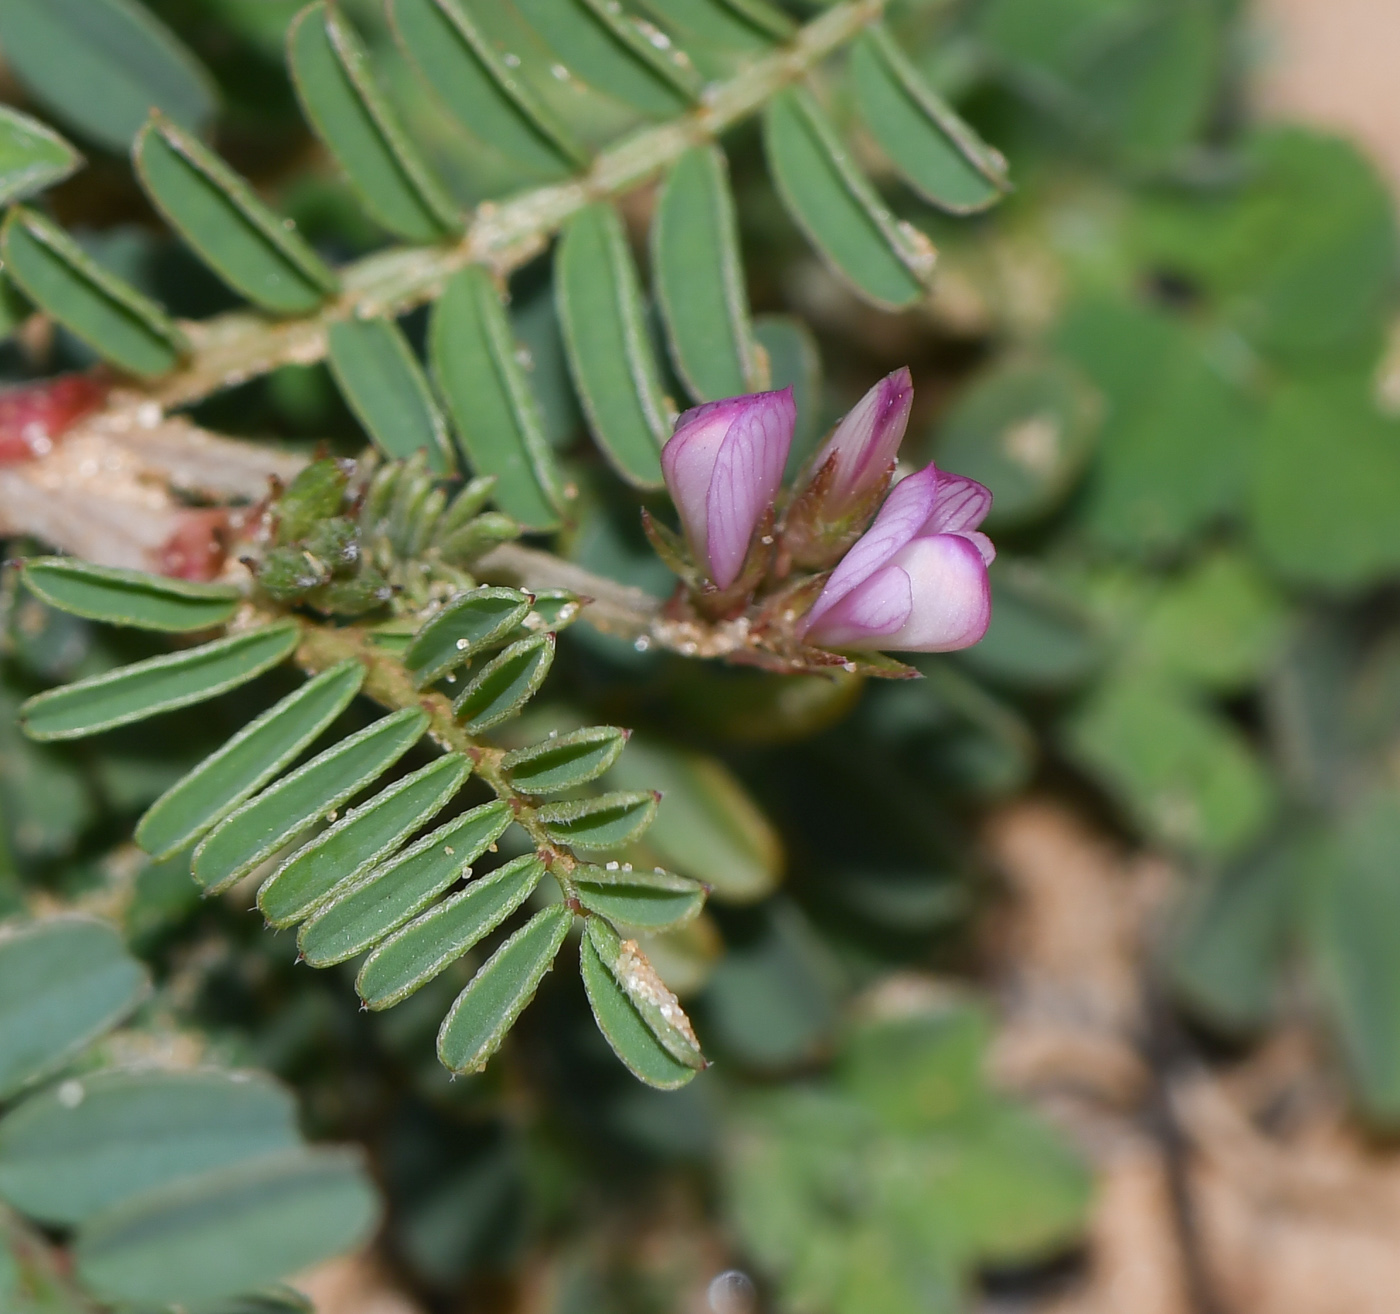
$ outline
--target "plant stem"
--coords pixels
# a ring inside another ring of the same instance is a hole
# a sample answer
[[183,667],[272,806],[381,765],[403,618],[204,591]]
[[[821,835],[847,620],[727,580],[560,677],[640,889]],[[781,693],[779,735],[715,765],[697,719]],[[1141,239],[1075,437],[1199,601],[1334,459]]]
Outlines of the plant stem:
[[641,130],[598,154],[586,175],[566,183],[538,188],[508,199],[479,205],[463,238],[452,246],[398,247],[373,254],[341,270],[343,294],[310,317],[277,321],[245,310],[182,325],[194,347],[188,363],[156,385],[151,396],[165,408],[183,406],[286,364],[311,364],[326,355],[328,325],[339,319],[400,314],[439,295],[450,276],[470,263],[484,264],[502,277],[535,257],[568,218],[593,200],[621,194],[652,179],[691,147],[711,140],[759,110],[777,91],[801,78],[881,17],[888,0],[845,0],[800,29],[789,44],[753,62],[733,78],[707,88],[701,104],[678,120]]

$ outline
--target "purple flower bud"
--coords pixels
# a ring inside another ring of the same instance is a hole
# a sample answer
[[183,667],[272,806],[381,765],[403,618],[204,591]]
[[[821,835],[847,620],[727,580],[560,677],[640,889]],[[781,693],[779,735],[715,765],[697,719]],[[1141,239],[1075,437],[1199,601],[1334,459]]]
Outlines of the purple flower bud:
[[728,588],[740,574],[757,525],[777,495],[795,427],[796,411],[791,389],[747,395],[706,404],[681,414],[673,435],[660,453],[664,479],[678,510],[693,555],[720,589]]
[[897,370],[876,384],[846,415],[811,462],[810,470],[817,473],[834,456],[836,461],[826,499],[828,517],[836,519],[875,490],[883,488],[905,432],[912,406],[913,386],[908,367]]
[[805,641],[822,647],[936,652],[965,648],[981,640],[991,617],[987,568],[996,552],[988,537],[975,531],[991,506],[991,492],[976,481],[938,471],[933,463],[896,485],[869,530],[839,563],[803,623]]
[[889,484],[912,406],[913,386],[908,368],[899,369],[879,382],[846,415],[807,466],[783,525],[783,549],[797,566],[815,570],[826,568],[840,559],[870,521]]

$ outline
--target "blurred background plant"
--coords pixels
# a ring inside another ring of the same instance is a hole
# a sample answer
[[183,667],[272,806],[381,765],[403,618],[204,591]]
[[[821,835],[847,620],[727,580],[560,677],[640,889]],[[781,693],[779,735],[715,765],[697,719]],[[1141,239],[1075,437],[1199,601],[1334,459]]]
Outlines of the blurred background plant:
[[[488,578],[475,563],[524,524],[571,564],[660,600],[675,582],[640,532],[652,400],[716,396],[665,297],[685,265],[658,255],[658,178],[613,155],[623,227],[582,210],[558,256],[536,241],[586,198],[562,191],[558,218],[498,200],[567,178],[598,146],[685,111],[694,78],[734,87],[802,25],[856,15],[806,83],[890,212],[843,176],[804,102],[770,86],[721,124],[755,343],[733,386],[793,384],[800,417],[790,472],[875,379],[907,364],[916,390],[904,461],[936,461],[993,489],[993,626],[965,653],[913,657],[917,682],[737,669],[579,622],[562,631],[550,678],[525,714],[490,731],[503,750],[603,722],[636,730],[602,784],[664,797],[649,831],[622,856],[710,886],[707,908],[680,928],[638,937],[714,1064],[679,1091],[648,1090],[612,1059],[573,970],[552,973],[486,1072],[454,1079],[434,1060],[433,1034],[479,960],[462,958],[393,1012],[361,1012],[345,968],[315,973],[249,913],[250,887],[203,899],[186,854],[152,862],[129,840],[137,818],[188,770],[295,685],[278,670],[204,705],[71,745],[23,738],[17,710],[36,691],[170,650],[169,641],[66,615],[5,574],[0,733],[0,896],[12,921],[0,958],[0,1196],[5,1202],[0,1304],[21,1311],[298,1309],[301,1296],[270,1285],[354,1245],[358,1256],[295,1278],[322,1310],[904,1314],[959,1310],[1303,1312],[1388,1310],[1400,1254],[1400,879],[1400,355],[1394,198],[1360,147],[1332,132],[1259,121],[1250,106],[1258,17],[1236,0],[890,0],[887,44],[850,44],[881,4],[767,6],[756,0],[459,0],[506,96],[495,135],[465,132],[427,57],[449,46],[426,0],[394,5],[344,0],[329,22],[352,22],[399,126],[387,133],[314,43],[324,11],[303,19],[302,113],[283,52],[298,0],[0,0],[5,100],[74,136],[87,162],[17,119],[6,150],[37,167],[6,199],[54,184],[6,226],[6,381],[96,369],[59,419],[0,416],[0,518],[13,557],[62,549],[191,577],[243,530],[221,507],[256,502],[314,453],[406,455],[418,434],[448,470],[454,425],[475,473],[498,473],[498,509],[370,536],[349,611]],[[402,238],[431,245],[476,206],[467,241],[509,285],[503,372],[527,381],[537,412],[501,404],[484,370],[454,378],[442,340],[496,323],[454,291],[425,313],[457,266],[380,265],[347,284],[369,314],[400,310],[412,361],[427,354],[446,419],[417,368],[386,412],[365,382],[378,343],[305,337],[332,271]],[[236,300],[181,240],[153,156],[198,132],[305,241],[267,239],[287,303],[241,290],[287,321],[226,317]],[[879,95],[902,62],[998,150],[934,154]],[[682,253],[718,241],[696,201],[716,195],[693,177],[668,216]],[[535,480],[492,466],[493,425],[520,428]],[[154,103],[177,125],[144,149],[142,186],[126,155]],[[587,278],[627,256],[626,235],[649,290]],[[628,357],[632,391],[597,391],[610,346]],[[286,586],[316,606],[349,577],[329,571]],[[364,699],[337,722],[340,735],[371,724]],[[939,250],[928,292],[916,231]],[[932,177],[941,215],[909,184]]]

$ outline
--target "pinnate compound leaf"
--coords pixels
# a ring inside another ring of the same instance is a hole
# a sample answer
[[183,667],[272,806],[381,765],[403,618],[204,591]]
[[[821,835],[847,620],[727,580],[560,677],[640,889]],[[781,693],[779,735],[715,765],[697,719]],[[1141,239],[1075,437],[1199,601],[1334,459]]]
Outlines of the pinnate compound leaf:
[[74,1251],[77,1272],[85,1286],[107,1300],[145,1305],[199,1304],[254,1289],[359,1245],[372,1231],[379,1216],[378,1198],[358,1152],[319,1147],[286,1151],[148,1191],[92,1218],[78,1233]]
[[432,908],[385,940],[365,961],[356,979],[356,990],[368,1008],[376,1011],[394,1006],[446,969],[519,908],[538,886],[546,868],[535,854],[527,854],[470,884],[468,888]]
[[427,727],[428,716],[419,709],[404,708],[341,741],[231,812],[206,836],[195,851],[192,868],[196,880],[210,892],[222,890],[258,865],[324,815],[376,780],[414,745]]
[[388,458],[406,460],[419,450],[426,452],[429,470],[438,475],[452,474],[456,464],[446,423],[430,390],[422,368],[398,325],[389,319],[358,319],[337,321],[328,329],[328,362],[340,392],[379,450]]
[[43,190],[70,175],[82,165],[83,158],[72,146],[50,127],[8,106],[0,106],[0,204],[8,204]]
[[516,590],[500,587],[482,587],[460,595],[451,601],[418,632],[404,654],[404,663],[413,673],[420,688],[432,683],[469,661],[477,653],[502,640],[519,626],[531,609],[531,597]]
[[254,193],[248,183],[200,141],[158,114],[138,134],[133,149],[133,162],[142,185],[165,219],[227,284],[265,310],[282,315],[307,314],[337,290],[337,279],[333,272],[283,218],[273,213]]
[[117,930],[108,924],[82,917],[59,917],[10,928],[0,938],[0,1097],[7,1097],[30,1082],[53,1071],[124,1018],[145,996],[150,986],[145,970],[127,951]]
[[972,214],[994,205],[1009,189],[1004,159],[984,142],[926,83],[883,25],[869,27],[851,48],[851,72],[857,103],[867,127],[909,185],[933,205],[955,214]]
[[578,900],[583,907],[615,924],[650,932],[673,929],[690,921],[699,913],[705,901],[706,889],[699,882],[658,868],[648,869],[635,868],[630,864],[612,864],[607,868],[590,865],[580,865],[572,875]]
[[183,335],[160,307],[86,255],[71,236],[46,217],[19,206],[11,211],[0,233],[5,272],[32,303],[76,335],[104,359],[127,373],[151,379],[174,367],[188,347]]
[[656,117],[668,117],[684,112],[698,96],[700,82],[693,67],[682,61],[674,50],[658,49],[619,5],[605,0],[518,0],[518,8],[560,59],[584,81],[645,114]]
[[[661,980],[648,960],[634,941],[621,939],[616,931],[601,917],[588,917],[585,922],[585,939],[647,1029],[666,1053],[677,1062],[692,1070],[701,1070],[707,1065],[690,1022],[675,996]],[[627,1058],[619,1055],[630,1068]]]
[[158,631],[187,632],[219,625],[232,617],[241,597],[237,589],[226,585],[192,582],[125,569],[101,566],[72,557],[35,557],[25,559],[22,572],[26,587],[47,604],[67,613],[110,624]]
[[484,666],[473,678],[454,703],[454,712],[469,732],[475,733],[493,726],[517,714],[541,686],[552,664],[556,643],[554,634],[543,634],[513,643]]
[[478,807],[444,825],[345,888],[336,890],[302,926],[297,945],[304,959],[314,967],[322,967],[346,960],[378,943],[417,914],[470,869],[470,865],[501,837],[515,817],[510,805],[502,799]]
[[140,820],[135,833],[136,843],[156,859],[167,858],[207,832],[218,821],[287,767],[349,704],[364,682],[365,667],[350,659],[323,672],[252,721],[157,800]]
[[204,1070],[182,1071],[107,1070],[79,1078],[31,1098],[0,1121],[0,1196],[29,1216],[50,1223],[75,1225],[144,1191],[215,1169],[299,1146],[295,1101],[286,1090],[261,1074]]
[[758,391],[764,386],[748,303],[734,207],[724,153],[716,146],[695,147],[677,160],[663,189],[651,229],[652,261],[657,295],[667,329],[672,359],[691,394],[702,402]]
[[534,995],[568,934],[574,916],[567,907],[557,904],[538,913],[498,948],[457,998],[439,1030],[437,1045],[439,1059],[451,1072],[464,1073],[481,1071],[499,1048],[509,1030]]
[[414,242],[437,242],[462,227],[455,207],[410,141],[373,78],[364,47],[344,16],[322,0],[318,0],[299,13],[288,30],[288,55],[296,91],[306,115],[351,182],[371,216],[393,234]]
[[304,918],[340,885],[353,882],[430,819],[453,797],[471,771],[471,762],[460,754],[450,754],[395,783],[346,815],[280,866],[259,889],[257,905],[271,925],[282,928]]
[[879,306],[896,309],[911,305],[922,297],[936,257],[930,242],[910,226],[896,220],[852,160],[821,108],[806,89],[788,88],[769,101],[764,120],[765,149],[775,184],[786,210],[829,265],[859,293]]
[[588,850],[605,850],[620,847],[640,837],[655,817],[660,795],[650,791],[609,793],[595,798],[549,804],[537,809],[537,816],[552,840],[563,845]]
[[78,738],[206,700],[249,681],[284,660],[294,650],[300,631],[294,622],[286,620],[189,649],[148,659],[36,695],[24,703],[19,711],[26,735],[39,741]]
[[629,737],[629,731],[609,726],[595,726],[553,737],[535,745],[511,751],[505,755],[501,764],[516,789],[526,794],[539,795],[555,793],[592,781],[605,772],[617,759]]
[[609,202],[597,202],[580,210],[567,224],[556,259],[556,298],[570,369],[596,440],[618,473],[635,485],[651,489],[661,487],[660,450],[670,435],[673,409],[663,391],[658,367],[648,332],[639,279],[619,214]]
[[0,7],[0,39],[7,63],[38,101],[77,131],[106,148],[124,153],[154,105],[188,130],[199,131],[214,117],[217,96],[212,79],[174,35],[141,4],[129,0],[6,0]]
[[562,481],[543,431],[540,413],[519,361],[510,325],[488,270],[473,265],[455,275],[435,307],[430,324],[429,351],[433,374],[475,474],[497,477],[494,498],[499,508],[529,530],[556,528],[563,505]]
[[487,143],[523,170],[550,178],[564,177],[586,163],[587,155],[544,103],[504,61],[463,4],[455,0],[390,0],[389,11],[396,33],[413,62],[452,113],[482,142]]

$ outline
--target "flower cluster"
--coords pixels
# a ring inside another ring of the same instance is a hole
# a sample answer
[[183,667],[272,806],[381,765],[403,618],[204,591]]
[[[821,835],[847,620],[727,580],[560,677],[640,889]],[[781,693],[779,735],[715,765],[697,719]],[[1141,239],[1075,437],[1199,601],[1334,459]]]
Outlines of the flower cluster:
[[790,498],[781,500],[781,482],[794,432],[796,412],[791,389],[743,396],[703,405],[682,415],[661,455],[665,480],[679,513],[693,568],[691,597],[713,617],[738,614],[762,587],[779,587],[795,569],[831,573],[796,624],[796,640],[826,650],[951,651],[976,643],[988,627],[990,604],[987,568],[996,553],[988,537],[976,530],[990,508],[991,494],[981,483],[939,470],[932,464],[895,483],[897,451],[908,422],[913,392],[909,372],[901,369],[880,382],[842,420],[799,478]]

